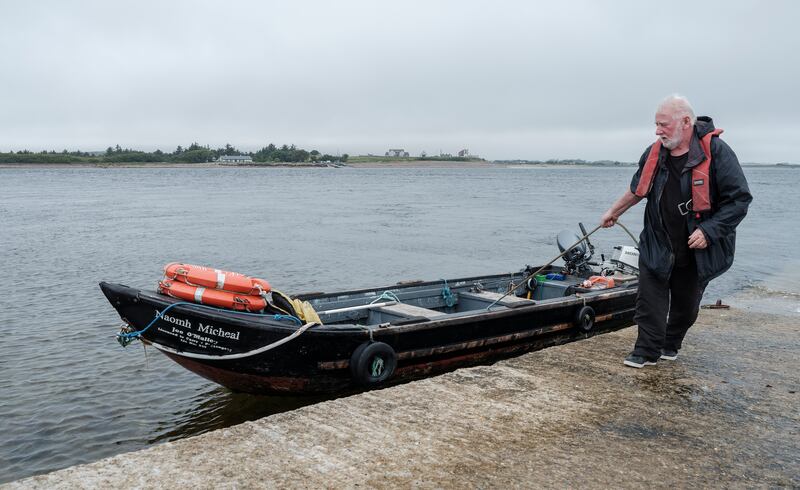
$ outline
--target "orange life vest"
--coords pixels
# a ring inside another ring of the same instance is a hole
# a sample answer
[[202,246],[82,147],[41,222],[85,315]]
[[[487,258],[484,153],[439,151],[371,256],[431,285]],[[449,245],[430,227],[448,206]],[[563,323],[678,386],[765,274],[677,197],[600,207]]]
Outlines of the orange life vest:
[[250,277],[243,274],[189,264],[175,262],[165,265],[164,270],[165,279],[177,281],[193,286],[217,289],[248,295],[257,295],[270,292],[271,288],[268,282],[264,280]]
[[192,285],[184,282],[170,280],[165,278],[165,280],[160,281],[158,287],[158,292],[180,299],[197,303],[240,311],[257,312],[264,310],[267,305],[267,301],[264,297],[215,289]]
[[[717,136],[722,133],[723,129],[716,129],[701,138],[701,146],[706,158],[692,169],[692,211],[696,213],[696,217],[700,218],[700,213],[711,210],[709,173],[712,158],[710,146],[712,137]],[[635,195],[641,198],[646,197],[650,190],[657,170],[657,164],[662,142],[658,139],[651,147],[637,186]]]

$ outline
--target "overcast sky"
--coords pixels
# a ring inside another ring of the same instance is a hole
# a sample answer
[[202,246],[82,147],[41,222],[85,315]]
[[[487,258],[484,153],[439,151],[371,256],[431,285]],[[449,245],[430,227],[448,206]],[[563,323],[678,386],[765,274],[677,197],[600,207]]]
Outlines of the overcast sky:
[[255,150],[271,142],[327,152],[383,154],[388,148],[404,148],[411,153],[454,153],[462,148],[490,159],[584,158],[635,161],[653,138],[653,113],[660,99],[674,92],[687,95],[699,115],[711,115],[743,162],[800,162],[800,2],[792,1],[485,1],[219,1],[0,1],[0,150],[101,150],[111,145],[170,151],[195,141],[215,147],[230,143],[244,150]]

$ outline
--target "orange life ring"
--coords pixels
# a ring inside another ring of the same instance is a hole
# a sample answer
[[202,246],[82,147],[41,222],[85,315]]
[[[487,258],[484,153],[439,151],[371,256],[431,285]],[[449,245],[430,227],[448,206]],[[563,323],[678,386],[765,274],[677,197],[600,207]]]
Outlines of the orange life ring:
[[267,300],[260,296],[237,293],[215,289],[195,286],[179,281],[164,280],[159,282],[158,292],[180,299],[197,303],[240,311],[257,312],[264,310],[267,305]]
[[271,287],[267,281],[250,277],[240,273],[224,271],[202,266],[175,262],[165,265],[164,270],[165,279],[178,281],[189,285],[252,295],[270,292]]
[[615,287],[615,283],[612,277],[602,276],[592,276],[588,279],[583,281],[581,285],[583,288],[590,289],[602,289],[611,288]]

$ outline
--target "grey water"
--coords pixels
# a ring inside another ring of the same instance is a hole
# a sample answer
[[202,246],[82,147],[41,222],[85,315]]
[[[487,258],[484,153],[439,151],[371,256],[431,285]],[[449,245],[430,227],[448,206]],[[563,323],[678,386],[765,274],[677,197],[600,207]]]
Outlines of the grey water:
[[[182,369],[162,355],[137,343],[123,349],[113,338],[121,321],[96,286],[103,279],[152,290],[165,263],[177,261],[208,265],[261,277],[288,294],[390,285],[400,280],[436,279],[515,271],[527,265],[542,264],[558,254],[554,236],[562,229],[577,229],[580,220],[593,229],[605,209],[627,187],[633,168],[310,169],[234,168],[0,169],[0,457],[0,483],[206,432],[312,403],[319,399],[254,396],[234,393]],[[755,198],[749,214],[739,229],[736,261],[731,271],[709,285],[704,301],[722,300],[739,307],[800,317],[800,262],[798,256],[800,193],[800,169],[747,167],[745,171]],[[592,238],[599,252],[631,241],[619,227],[599,230]],[[638,205],[620,219],[636,234],[641,230],[643,205]]]

